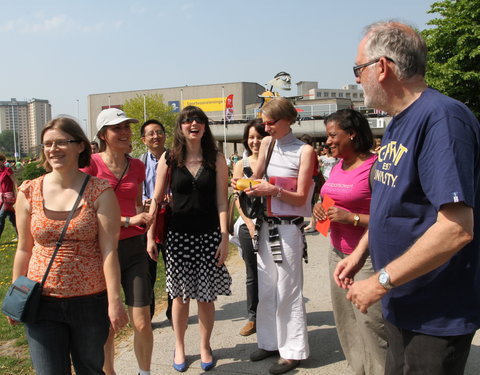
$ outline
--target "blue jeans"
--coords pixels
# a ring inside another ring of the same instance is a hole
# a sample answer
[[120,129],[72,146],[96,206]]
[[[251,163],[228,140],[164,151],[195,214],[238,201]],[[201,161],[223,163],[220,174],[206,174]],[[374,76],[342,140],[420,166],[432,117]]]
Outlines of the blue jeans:
[[16,231],[16,222],[15,211],[11,210],[4,210],[2,204],[2,208],[0,210],[0,238],[3,233],[3,232],[5,225],[5,221],[7,217],[7,215],[9,219]]
[[42,297],[37,322],[26,325],[26,331],[32,362],[37,375],[71,375],[71,360],[77,375],[103,375],[104,352],[103,348],[109,333],[108,303],[106,292],[95,294],[96,295],[68,298]]

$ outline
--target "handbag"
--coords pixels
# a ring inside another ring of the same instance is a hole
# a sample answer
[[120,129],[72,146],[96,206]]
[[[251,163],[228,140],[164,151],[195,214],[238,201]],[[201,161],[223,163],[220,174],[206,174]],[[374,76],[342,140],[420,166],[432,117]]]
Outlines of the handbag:
[[[251,219],[255,219],[261,217],[264,211],[264,202],[262,197],[254,197],[248,196],[243,190],[238,196],[240,206],[245,216]],[[272,139],[270,142],[267,152],[266,158],[265,169],[265,174],[270,161],[274,146],[276,141]]]
[[169,157],[169,150],[166,150],[166,158],[168,166],[166,178],[166,184],[164,190],[166,193],[164,194],[162,202],[158,204],[156,212],[156,218],[154,232],[155,243],[164,243],[166,239],[167,229],[169,220],[171,216],[172,212],[168,199],[168,192],[170,188],[172,169],[171,161]]
[[9,288],[4,299],[2,306],[2,312],[15,321],[26,323],[34,323],[37,318],[43,286],[49,273],[55,257],[62,243],[70,221],[77,208],[87,184],[91,176],[87,175],[84,181],[76,201],[65,222],[65,224],[58,240],[54,251],[41,282],[34,281],[24,276],[18,277]]
[[238,193],[234,193],[229,196],[228,206],[227,217],[227,229],[229,234],[232,235],[234,234],[235,216],[235,202],[238,196]]

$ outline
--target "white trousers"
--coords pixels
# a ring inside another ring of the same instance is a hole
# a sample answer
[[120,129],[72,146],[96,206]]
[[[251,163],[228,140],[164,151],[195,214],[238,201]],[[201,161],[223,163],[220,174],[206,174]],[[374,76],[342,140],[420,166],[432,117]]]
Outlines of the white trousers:
[[308,358],[309,350],[305,307],[303,299],[303,267],[302,263],[303,247],[303,240],[301,232],[296,225],[278,225],[282,248],[283,263],[275,263],[268,245],[268,224],[262,223],[259,239],[259,251],[257,256],[258,264],[258,278],[259,300],[257,311],[257,333],[258,347],[265,350],[279,350],[280,356],[286,359],[302,360]]

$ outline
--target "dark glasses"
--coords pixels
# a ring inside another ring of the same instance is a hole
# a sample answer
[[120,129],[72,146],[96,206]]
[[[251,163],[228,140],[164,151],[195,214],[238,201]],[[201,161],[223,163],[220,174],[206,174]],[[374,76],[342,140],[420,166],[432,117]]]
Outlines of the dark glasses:
[[202,118],[198,117],[193,117],[191,118],[186,118],[181,121],[182,124],[190,124],[194,122],[201,124],[205,124],[205,122]]
[[[380,61],[381,57],[380,57],[363,64],[356,65],[353,67],[353,71],[356,78],[359,78],[361,73],[361,70],[366,67],[370,65],[374,64]],[[385,57],[385,59],[391,62],[395,63],[394,60],[388,57]]]

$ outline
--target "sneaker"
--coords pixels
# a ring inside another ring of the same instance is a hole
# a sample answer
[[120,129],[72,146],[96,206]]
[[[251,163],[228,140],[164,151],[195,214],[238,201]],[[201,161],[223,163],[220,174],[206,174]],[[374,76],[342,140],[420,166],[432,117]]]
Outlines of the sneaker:
[[250,361],[255,362],[255,361],[259,361],[278,354],[278,350],[273,351],[269,351],[262,349],[258,349],[251,353],[250,357]]
[[245,325],[240,331],[239,334],[243,336],[247,336],[251,335],[256,332],[256,323],[253,321],[248,321]]
[[287,372],[295,368],[300,364],[300,360],[288,360],[281,358],[280,358],[277,363],[272,366],[271,366],[269,370],[270,374],[282,374]]

